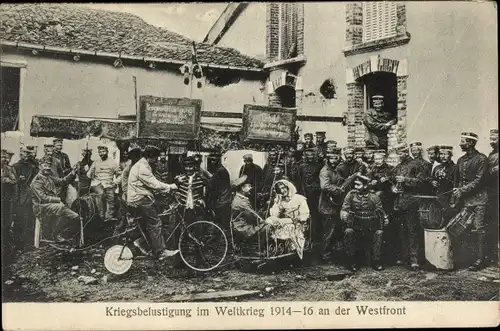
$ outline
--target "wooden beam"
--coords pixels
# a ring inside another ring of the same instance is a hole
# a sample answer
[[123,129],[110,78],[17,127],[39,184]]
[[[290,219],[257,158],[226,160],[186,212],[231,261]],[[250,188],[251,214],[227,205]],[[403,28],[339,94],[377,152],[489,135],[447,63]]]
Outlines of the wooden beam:
[[224,35],[226,31],[230,28],[239,15],[248,5],[248,3],[230,3],[225,9],[213,25],[203,40],[203,43],[206,43],[216,45]]
[[[302,115],[297,115],[297,121],[320,122],[340,123],[343,121],[343,117],[329,116]],[[202,117],[221,118],[228,118],[237,119],[242,118],[242,113],[238,112],[229,112],[207,111],[202,111],[201,115]],[[119,118],[122,119],[135,119],[135,115],[120,115]]]

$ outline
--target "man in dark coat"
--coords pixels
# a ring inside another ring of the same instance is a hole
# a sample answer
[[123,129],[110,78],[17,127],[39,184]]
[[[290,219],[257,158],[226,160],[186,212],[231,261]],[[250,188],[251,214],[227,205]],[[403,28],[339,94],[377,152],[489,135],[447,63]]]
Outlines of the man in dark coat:
[[1,235],[2,272],[2,276],[7,277],[6,273],[8,272],[10,263],[12,256],[11,255],[12,242],[11,229],[12,223],[15,218],[15,203],[17,195],[17,183],[18,179],[14,168],[8,164],[9,160],[8,151],[2,148],[0,157],[1,175]]
[[313,134],[311,133],[305,133],[304,136],[304,149],[316,147],[316,146],[313,141]]
[[321,227],[323,235],[321,249],[321,258],[325,264],[331,262],[331,261],[337,241],[341,238],[339,213],[341,205],[336,205],[332,202],[332,198],[337,198],[343,194],[343,192],[340,187],[343,181],[342,176],[335,170],[340,162],[341,154],[340,148],[335,148],[331,153],[327,154],[327,161],[321,170],[319,176],[321,193],[320,194],[318,210],[321,215],[322,224]]
[[432,172],[431,184],[433,188],[433,192],[438,198],[444,210],[444,215],[445,219],[451,219],[453,211],[449,207],[452,190],[454,186],[454,182],[456,166],[452,159],[453,153],[453,147],[449,146],[443,145],[439,147],[439,157],[440,163],[436,166]]
[[366,128],[365,141],[366,145],[374,148],[387,150],[388,144],[388,139],[387,135],[389,130],[397,121],[384,109],[384,97],[381,95],[374,95],[372,98],[373,104],[373,108],[368,109],[365,113],[363,121]]
[[488,202],[488,194],[485,183],[488,170],[488,158],[483,154],[477,151],[475,147],[478,139],[477,134],[470,132],[464,132],[461,136],[460,147],[465,154],[458,159],[452,199],[452,204],[463,203],[465,207],[472,211],[472,232],[476,234],[477,240],[476,252],[477,258],[474,264],[468,268],[472,271],[476,271],[484,268],[485,256],[485,241],[486,237],[484,217],[485,219],[486,206]]
[[[364,175],[367,173],[366,165],[359,160],[355,159],[354,154],[354,149],[349,147],[344,148],[344,161],[340,162],[336,169],[341,176],[344,180],[350,179],[351,182],[352,182],[354,178],[358,173]],[[353,189],[352,183],[345,188],[345,193]]]
[[410,144],[410,149],[411,155],[415,161],[419,163],[423,172],[424,180],[422,184],[420,194],[430,194],[432,191],[431,178],[432,168],[433,164],[423,158],[423,147],[421,142],[416,141],[411,143]]
[[155,170],[154,174],[156,178],[165,183],[171,183],[173,178],[170,169],[169,169],[167,153],[165,151],[161,151],[159,159],[154,170]]
[[230,180],[230,175],[227,169],[221,163],[221,153],[211,153],[208,157],[209,169],[215,169],[207,184],[207,205],[215,212],[215,218],[219,225],[225,229],[229,229],[229,225],[231,214],[232,190]]
[[498,199],[499,189],[499,156],[498,151],[499,147],[498,142],[498,129],[490,129],[490,143],[492,150],[488,157],[488,173],[486,183],[487,183],[488,197],[488,207],[486,212],[487,216],[487,236],[486,241],[488,249],[485,251],[491,262],[498,262],[498,248],[499,240],[498,236],[499,222],[499,203]]
[[251,202],[255,209],[257,202],[257,193],[261,192],[263,172],[261,167],[253,163],[253,154],[244,154],[243,159],[244,165],[240,168],[239,177],[242,177],[243,175],[247,175],[247,183],[251,184],[253,188],[252,193]]
[[[54,139],[53,142],[54,147],[53,156],[55,158],[58,160],[61,166],[62,170],[62,175],[65,176],[70,173],[72,168],[71,167],[70,161],[68,156],[66,153],[62,152],[63,146],[63,139]],[[61,187],[61,198],[64,202],[66,200],[67,190],[67,186],[63,186],[65,187]]]
[[312,224],[312,234],[314,246],[318,248],[315,253],[319,256],[319,248],[321,245],[322,240],[321,219],[318,210],[318,203],[321,191],[320,187],[319,174],[322,167],[322,164],[315,159],[315,150],[312,148],[305,150],[304,160],[298,168],[297,177],[294,182],[298,182],[298,193],[306,197],[308,206],[311,214]]
[[324,162],[326,155],[327,148],[326,137],[326,132],[324,131],[317,131],[316,134],[316,157],[319,164],[324,164]]
[[32,246],[34,233],[34,227],[35,219],[32,206],[32,197],[30,185],[38,172],[38,167],[34,160],[32,151],[35,146],[22,146],[20,152],[20,160],[16,163],[13,166],[18,176],[18,187],[17,214],[18,216],[14,223],[14,236],[19,248],[23,249]]
[[420,188],[424,179],[420,163],[409,156],[409,147],[405,144],[400,144],[395,147],[401,162],[390,173],[391,180],[398,188],[398,192],[395,198],[394,205],[393,221],[399,228],[399,244],[395,244],[396,255],[398,258],[397,264],[402,264],[405,260],[409,262],[411,270],[416,270],[420,269],[419,260],[420,233],[421,229],[417,213],[419,200],[413,196],[420,193]]

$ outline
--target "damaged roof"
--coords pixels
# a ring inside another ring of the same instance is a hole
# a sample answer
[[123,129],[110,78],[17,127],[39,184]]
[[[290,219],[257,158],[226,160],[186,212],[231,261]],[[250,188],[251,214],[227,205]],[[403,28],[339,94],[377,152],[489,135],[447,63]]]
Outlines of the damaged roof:
[[[0,9],[0,33],[3,40],[55,47],[96,52],[117,53],[124,55],[179,61],[190,61],[192,40],[172,31],[151,25],[136,15],[126,13],[95,9],[75,5],[59,4],[1,4]],[[257,59],[247,56],[232,48],[218,47],[202,43],[196,43],[198,62],[204,64],[225,65],[238,68],[259,69],[263,67],[264,63]]]

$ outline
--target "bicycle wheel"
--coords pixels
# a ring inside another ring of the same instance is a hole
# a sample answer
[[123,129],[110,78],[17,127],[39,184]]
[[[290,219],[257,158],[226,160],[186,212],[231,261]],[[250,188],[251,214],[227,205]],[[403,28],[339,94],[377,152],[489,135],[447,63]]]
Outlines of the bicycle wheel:
[[179,243],[180,256],[184,263],[190,268],[197,271],[209,271],[214,269],[220,265],[227,254],[228,244],[227,238],[223,230],[217,225],[208,221],[199,221],[191,224],[184,229],[180,236]]
[[133,255],[131,250],[126,246],[118,245],[114,245],[107,250],[105,254],[104,261],[105,268],[110,272],[114,274],[119,275],[126,273],[130,268],[132,264]]

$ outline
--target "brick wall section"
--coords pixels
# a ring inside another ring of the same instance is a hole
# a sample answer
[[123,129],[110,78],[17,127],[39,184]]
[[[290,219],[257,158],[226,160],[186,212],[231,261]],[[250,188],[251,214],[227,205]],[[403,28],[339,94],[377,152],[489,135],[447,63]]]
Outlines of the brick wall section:
[[363,101],[364,93],[364,89],[362,84],[355,83],[347,84],[347,96],[348,100],[347,113],[347,134],[348,132],[347,145],[350,147],[360,146],[364,146],[364,128],[362,123],[364,102]]
[[407,26],[406,17],[406,5],[398,2],[397,7],[397,26],[398,35],[405,35],[406,33],[406,24]]
[[362,3],[347,3],[346,6],[346,46],[349,47],[362,43],[362,38],[363,28],[362,30],[363,12]]
[[298,55],[304,54],[304,3],[296,3],[297,11],[297,51]]
[[268,3],[266,6],[266,57],[268,62],[276,61],[279,57],[278,51],[279,47],[279,3]]
[[407,120],[407,80],[408,76],[402,76],[397,78],[398,104],[398,121],[397,125],[392,127],[388,134],[389,141],[388,144],[388,150],[389,150],[387,163],[394,166],[399,162],[397,155],[393,150],[394,146],[399,143],[407,143],[407,126],[406,128]]

